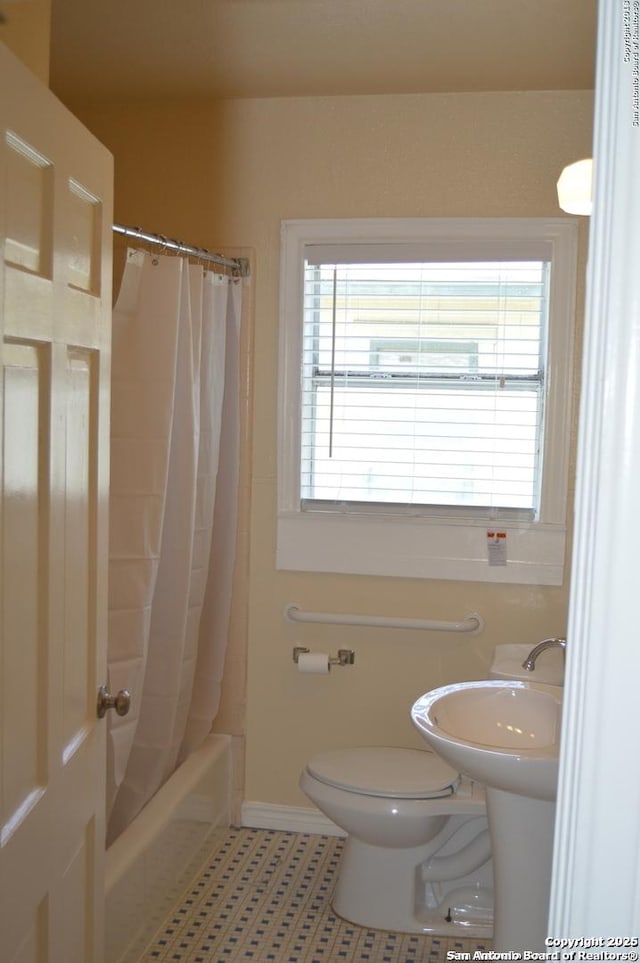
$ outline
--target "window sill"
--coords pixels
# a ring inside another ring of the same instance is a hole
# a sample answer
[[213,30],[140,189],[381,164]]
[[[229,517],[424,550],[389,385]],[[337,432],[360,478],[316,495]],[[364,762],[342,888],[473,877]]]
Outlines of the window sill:
[[466,521],[462,524],[424,517],[371,517],[328,512],[314,513],[282,512],[278,517],[277,540],[277,569],[283,570],[450,580],[558,586],[563,584],[566,530],[564,526],[538,523],[493,523],[499,530],[507,533],[507,565],[489,565],[486,532],[492,525],[485,520]]

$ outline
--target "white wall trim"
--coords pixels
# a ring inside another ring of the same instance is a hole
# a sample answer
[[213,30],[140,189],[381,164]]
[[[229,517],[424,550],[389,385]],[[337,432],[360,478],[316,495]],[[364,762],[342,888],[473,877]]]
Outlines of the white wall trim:
[[548,933],[553,937],[637,937],[640,932],[640,771],[635,744],[639,729],[640,653],[638,618],[640,519],[637,482],[640,477],[640,158],[640,28],[635,0],[600,0],[594,150],[595,190],[587,282],[587,311],[577,475],[576,526],[569,619],[567,664],[553,876]]
[[241,806],[241,818],[242,826],[248,827],[278,830],[292,832],[343,837],[347,834],[316,809],[247,801]]
[[[542,585],[562,585],[564,573],[566,530],[564,526],[496,521],[437,522],[432,519],[416,516],[381,517],[329,512],[305,513],[280,513],[277,525],[277,569],[372,575]],[[494,567],[489,564],[487,546],[487,530],[492,526],[508,534],[507,565]]]

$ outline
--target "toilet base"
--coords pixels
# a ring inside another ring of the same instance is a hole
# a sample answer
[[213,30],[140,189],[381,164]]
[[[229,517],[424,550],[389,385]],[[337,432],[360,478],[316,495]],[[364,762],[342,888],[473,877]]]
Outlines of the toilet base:
[[483,879],[454,880],[449,884],[437,884],[436,888],[422,881],[421,867],[437,850],[433,840],[424,846],[405,849],[395,849],[373,846],[349,836],[345,842],[332,907],[338,916],[363,927],[394,931],[491,938],[493,923],[491,878],[486,886]]

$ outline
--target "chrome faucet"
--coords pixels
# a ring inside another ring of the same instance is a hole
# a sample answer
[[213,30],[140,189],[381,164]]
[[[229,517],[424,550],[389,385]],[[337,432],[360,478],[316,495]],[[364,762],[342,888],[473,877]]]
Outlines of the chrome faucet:
[[532,649],[522,665],[523,668],[528,671],[533,671],[538,657],[542,652],[549,648],[558,647],[565,651],[567,643],[565,638],[548,638],[540,642]]

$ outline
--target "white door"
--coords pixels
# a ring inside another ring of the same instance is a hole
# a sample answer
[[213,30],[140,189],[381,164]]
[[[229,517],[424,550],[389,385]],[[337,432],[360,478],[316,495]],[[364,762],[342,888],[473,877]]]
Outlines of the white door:
[[2,381],[1,571],[0,710],[0,953],[3,963],[99,963],[103,955],[103,904],[105,721],[96,719],[96,690],[105,679],[109,370],[111,287],[112,161],[108,152],[0,42],[0,298]]

